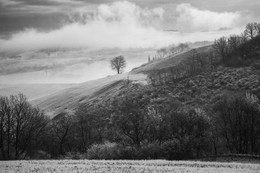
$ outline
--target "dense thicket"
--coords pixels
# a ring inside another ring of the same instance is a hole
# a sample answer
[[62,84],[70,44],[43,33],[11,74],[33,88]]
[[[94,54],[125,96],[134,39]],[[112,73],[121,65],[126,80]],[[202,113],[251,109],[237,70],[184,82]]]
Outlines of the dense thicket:
[[259,59],[260,49],[260,39],[259,28],[260,24],[258,23],[249,23],[246,27],[245,32],[240,35],[232,35],[228,37],[222,37],[214,41],[213,47],[216,53],[221,57],[221,61],[224,65],[229,66],[242,66],[247,65],[253,62],[254,62],[255,59]]
[[37,109],[32,107],[27,101],[24,95],[20,95],[8,97],[0,97],[0,154],[1,152],[0,158],[9,160],[10,159],[20,159],[25,158],[30,155],[33,155],[33,152],[40,148],[41,141],[41,137],[49,120],[41,111]]
[[241,98],[239,97],[235,97],[223,98],[215,104],[214,108],[215,114],[214,120],[217,125],[216,127],[220,134],[223,138],[226,146],[228,150],[232,153],[252,154],[259,153],[260,141],[260,103],[258,98],[254,95],[247,93],[245,97]]
[[260,105],[258,97],[250,93],[235,96],[219,97],[213,105],[206,109],[203,107],[194,107],[185,105],[168,95],[162,88],[154,87],[148,87],[135,84],[132,89],[123,91],[109,104],[105,106],[97,105],[93,107],[89,105],[82,105],[73,117],[66,113],[61,114],[53,120],[47,134],[49,147],[43,150],[53,155],[51,157],[103,159],[191,159],[224,154],[259,154],[260,140]]
[[260,105],[259,98],[255,95],[251,93],[222,97],[218,97],[213,105],[209,107],[197,106],[188,106],[172,96],[171,89],[164,85],[154,87],[135,84],[128,84],[125,89],[120,92],[118,96],[112,99],[113,101],[105,103],[101,102],[90,105],[81,105],[74,114],[63,112],[50,121],[39,111],[33,108],[26,102],[22,96],[13,96],[10,98],[1,97],[1,134],[1,159],[15,159],[32,158],[36,159],[55,158],[65,158],[114,159],[187,159],[206,157],[214,155],[229,154],[259,154],[260,142]]

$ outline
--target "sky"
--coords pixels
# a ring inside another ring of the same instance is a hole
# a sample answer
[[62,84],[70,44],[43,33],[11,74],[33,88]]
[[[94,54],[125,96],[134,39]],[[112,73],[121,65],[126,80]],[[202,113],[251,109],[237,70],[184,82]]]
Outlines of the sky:
[[[62,83],[81,82],[113,74],[107,61],[114,56],[121,54],[125,55],[129,63],[126,71],[145,62],[148,55],[152,54],[155,50],[161,47],[182,42],[207,41],[212,41],[217,37],[241,33],[248,22],[260,22],[260,1],[254,0],[149,0],[127,0],[129,1],[114,0],[0,0],[0,83]],[[98,74],[90,75],[94,71],[101,68]],[[57,50],[55,54],[46,53],[46,50],[50,51]],[[41,50],[45,50],[45,55]]]

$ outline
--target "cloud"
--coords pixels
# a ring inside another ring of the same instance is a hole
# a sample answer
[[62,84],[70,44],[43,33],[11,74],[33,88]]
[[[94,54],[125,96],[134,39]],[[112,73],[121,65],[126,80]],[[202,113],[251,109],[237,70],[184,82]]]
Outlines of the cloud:
[[216,31],[225,28],[232,28],[236,27],[239,23],[239,19],[241,19],[241,16],[239,12],[221,12],[223,13],[218,12],[214,12],[206,10],[201,10],[188,4],[181,4],[176,7],[177,16],[177,20],[176,20],[178,27],[179,30],[186,31],[193,31],[191,32],[198,31]]
[[[59,29],[48,32],[40,32],[35,29],[28,29],[24,31],[13,34],[11,38],[7,40],[0,40],[0,51],[25,50],[31,50],[56,47],[69,48],[87,48],[92,49],[115,48],[136,48],[159,47],[178,42],[181,40],[184,41],[199,41],[189,39],[181,33],[170,33],[162,30],[164,24],[165,10],[159,7],[155,8],[142,8],[133,3],[125,1],[119,1],[108,4],[102,4],[98,6],[95,11],[89,14],[88,7],[85,13],[83,8],[81,8],[79,19],[80,19],[68,24]],[[204,31],[214,31],[225,28],[234,28],[240,16],[239,13],[218,13],[204,10],[200,10],[188,4],[179,4],[174,11],[177,17],[175,21],[171,21],[178,30],[183,31],[197,32]],[[82,18],[86,13],[89,17],[83,19],[82,23]],[[208,38],[207,33],[204,38]]]
[[125,1],[123,2],[116,2],[109,5],[105,4],[98,6],[93,18],[85,23],[72,23],[65,26],[58,30],[56,30],[46,33],[38,31],[34,29],[29,29],[12,35],[12,37],[8,40],[0,40],[1,48],[3,50],[13,50],[11,49],[28,50],[37,49],[54,47],[75,48],[84,47],[96,49],[99,48],[112,48],[117,47],[121,48],[142,47],[150,47],[157,43],[167,39],[167,34],[159,31],[154,27],[163,16],[163,9],[159,8],[151,9],[143,9],[132,3]]
[[2,4],[4,6],[8,6],[21,4],[21,3],[15,0],[0,0],[0,4]]

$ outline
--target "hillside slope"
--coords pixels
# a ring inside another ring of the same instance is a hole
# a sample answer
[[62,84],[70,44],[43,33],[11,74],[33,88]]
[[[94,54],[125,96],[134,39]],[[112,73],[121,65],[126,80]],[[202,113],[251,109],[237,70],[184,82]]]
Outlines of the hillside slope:
[[116,92],[112,94],[110,93],[100,96],[99,99],[93,98],[88,106],[96,105],[109,105],[112,97],[119,97],[126,94],[130,92],[135,92],[136,88],[142,91],[144,97],[149,97],[151,104],[155,101],[161,103],[165,102],[166,103],[170,100],[175,102],[183,106],[188,109],[193,108],[204,108],[204,110],[208,110],[213,105],[221,98],[226,97],[230,98],[234,96],[241,95],[245,95],[245,93],[252,93],[260,97],[260,73],[259,69],[251,66],[247,67],[233,68],[220,66],[212,72],[208,72],[202,73],[198,75],[188,77],[182,80],[171,83],[159,85],[125,85],[119,89],[121,90]]
[[[146,74],[152,71],[161,69],[169,67],[175,66],[184,60],[191,56],[193,50],[189,50],[191,51],[184,52],[176,55],[172,55],[165,58],[156,60],[149,63],[147,63],[139,67],[133,69],[132,72],[135,73],[142,73]],[[206,47],[202,47],[195,49],[197,52],[198,53],[206,53],[212,50],[212,46],[204,46]]]
[[[92,100],[100,100],[100,98],[107,100],[110,100],[106,97],[113,97],[113,93],[117,93],[124,84],[125,80],[129,79],[134,82],[142,83],[146,83],[146,75],[151,71],[155,70],[169,67],[174,66],[178,64],[187,58],[191,55],[192,51],[188,51],[181,54],[174,56],[170,56],[166,58],[162,59],[146,64],[134,69],[129,73],[106,77],[101,79],[91,81],[79,84],[56,93],[33,101],[32,104],[44,110],[51,117],[55,116],[63,111],[70,112],[74,112],[77,107],[81,104],[89,102]],[[211,46],[207,46],[200,48],[196,49],[199,53],[211,51]]]
[[126,73],[124,74],[109,76],[101,79],[85,82],[63,90],[48,96],[38,99],[34,100],[32,103],[33,105],[38,107],[43,110],[51,117],[55,116],[63,111],[70,112],[74,112],[75,110],[80,104],[88,102],[91,98],[97,98],[99,95],[119,89],[127,79],[128,79],[134,82],[140,82],[142,83],[146,81],[146,76],[141,74],[130,74]]
[[233,96],[237,94],[242,94],[246,92],[251,92],[257,95],[260,95],[260,73],[259,69],[256,69],[252,67],[231,68],[227,67],[220,67],[214,71],[210,73],[203,73],[199,75],[190,77],[183,80],[175,84],[171,84],[166,87],[165,90],[170,93],[173,98],[182,102],[185,106],[204,107],[207,109],[209,105],[214,104],[218,98],[224,95],[229,96]]

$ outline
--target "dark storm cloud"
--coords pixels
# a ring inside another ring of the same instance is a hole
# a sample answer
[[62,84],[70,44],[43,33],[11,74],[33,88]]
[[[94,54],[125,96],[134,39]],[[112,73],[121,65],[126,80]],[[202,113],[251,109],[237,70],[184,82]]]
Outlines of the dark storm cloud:
[[60,4],[56,2],[51,0],[43,0],[45,1],[39,0],[14,0],[12,1],[17,2],[17,5],[37,5],[37,6],[39,5],[42,6],[40,5],[47,6],[57,5]]
[[62,5],[70,3],[77,2],[74,0],[1,0],[0,3],[2,7],[12,8],[15,7],[19,7],[28,5],[33,6],[53,6]]
[[16,15],[18,16],[12,15],[0,15],[0,19],[1,23],[0,28],[0,35],[5,36],[6,38],[13,33],[16,32],[23,30],[27,28],[34,28],[40,31],[48,31],[60,28],[63,24],[67,16],[62,13],[41,14],[40,14],[35,13],[37,14],[27,15]]
[[63,26],[66,21],[68,20],[68,16],[69,10],[61,11],[66,7],[73,7],[73,1],[65,0],[67,1],[55,0],[43,0],[45,1],[39,0],[0,0],[0,37],[8,37],[11,33],[22,31],[28,28],[32,28],[36,29],[40,31],[48,31],[57,29]]
[[[133,2],[139,5],[144,6],[151,6],[168,4],[172,4],[189,3],[192,5],[197,7],[215,11],[232,11],[251,10],[251,9],[256,11],[256,7],[259,7],[260,3],[253,0],[217,0],[219,1],[213,0],[195,0],[197,1],[191,0],[128,0],[129,2]],[[125,1],[123,0],[0,0],[0,7],[3,9],[0,11],[7,11],[15,7],[17,9],[27,6],[37,6],[54,7],[59,8],[59,6],[70,6],[72,7],[85,5],[90,4],[96,4],[96,5],[100,4],[113,2],[118,1]]]

